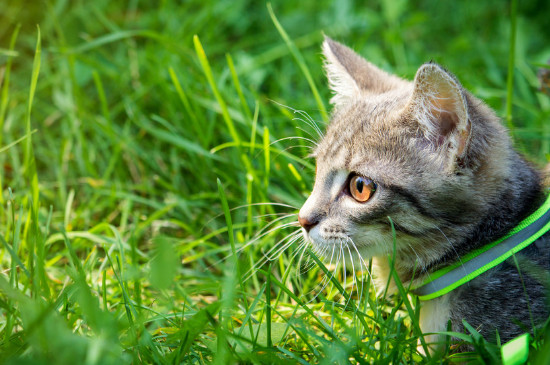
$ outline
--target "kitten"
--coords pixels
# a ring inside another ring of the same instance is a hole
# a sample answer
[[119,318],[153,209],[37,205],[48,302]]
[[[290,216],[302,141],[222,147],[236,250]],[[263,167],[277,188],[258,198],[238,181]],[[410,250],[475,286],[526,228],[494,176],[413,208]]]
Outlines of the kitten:
[[[404,285],[419,285],[435,271],[459,261],[468,253],[502,237],[544,203],[546,197],[540,173],[514,150],[509,135],[493,111],[463,88],[454,76],[435,63],[424,64],[418,70],[412,83],[378,69],[345,46],[326,37],[323,48],[329,85],[334,94],[332,119],[323,138],[314,151],[317,167],[313,191],[299,212],[298,219],[305,237],[318,250],[330,253],[341,250],[354,262],[373,258],[377,288],[383,290],[390,272],[387,257],[392,254],[394,245],[391,221],[394,225],[396,238],[395,269]],[[445,331],[450,319],[453,331],[463,332],[463,318],[489,340],[495,340],[496,329],[503,343],[548,318],[545,281],[546,271],[535,268],[550,268],[550,234],[546,234],[515,255],[521,271],[521,276],[512,258],[445,295],[421,303],[420,324],[424,333]],[[430,336],[429,341],[442,342],[440,338]]]

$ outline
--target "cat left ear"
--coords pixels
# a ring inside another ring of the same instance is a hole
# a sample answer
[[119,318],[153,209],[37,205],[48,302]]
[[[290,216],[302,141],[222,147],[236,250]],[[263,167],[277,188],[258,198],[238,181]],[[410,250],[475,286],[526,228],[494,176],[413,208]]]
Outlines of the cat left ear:
[[417,72],[414,82],[414,90],[409,105],[409,110],[414,114],[415,118],[420,124],[426,138],[439,150],[446,151],[449,158],[454,160],[462,158],[465,154],[470,135],[470,125],[467,105],[463,89],[456,78],[437,64],[431,63],[422,66]]
[[338,106],[347,104],[355,98],[371,94],[381,94],[400,87],[406,87],[408,83],[405,81],[378,68],[360,56],[349,48],[325,36],[325,38],[322,48],[325,59],[325,68],[330,87],[334,95],[331,100],[331,103]]

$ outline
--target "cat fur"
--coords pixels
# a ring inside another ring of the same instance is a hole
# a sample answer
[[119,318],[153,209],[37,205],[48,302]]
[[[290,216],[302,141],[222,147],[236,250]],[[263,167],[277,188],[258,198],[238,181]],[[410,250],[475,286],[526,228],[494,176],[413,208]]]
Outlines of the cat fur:
[[[514,150],[509,134],[493,111],[465,89],[451,73],[435,63],[422,64],[412,82],[389,74],[368,62],[349,48],[327,37],[323,45],[327,78],[334,95],[330,102],[335,106],[326,133],[314,151],[317,167],[314,189],[298,214],[312,224],[302,232],[317,250],[329,254],[344,244],[344,252],[356,263],[373,258],[377,288],[381,292],[388,281],[388,255],[395,254],[395,269],[404,285],[420,283],[436,270],[456,262],[467,253],[501,237],[540,206],[545,198],[541,173]],[[419,320],[423,332],[445,331],[450,319],[453,331],[462,332],[464,319],[489,340],[495,340],[497,330],[502,343],[548,319],[547,293],[550,235],[546,234],[516,256],[517,265],[510,259],[442,297],[422,303]],[[371,178],[379,187],[367,203],[358,203],[345,191],[351,173]],[[396,250],[394,254],[392,222],[395,228]],[[442,342],[439,336],[431,336],[429,341]]]

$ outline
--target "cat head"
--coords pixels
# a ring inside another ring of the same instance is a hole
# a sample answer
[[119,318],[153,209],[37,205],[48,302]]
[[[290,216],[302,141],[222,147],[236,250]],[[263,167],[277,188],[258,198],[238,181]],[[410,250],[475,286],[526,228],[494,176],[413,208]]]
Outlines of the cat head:
[[488,202],[500,193],[499,188],[510,172],[507,156],[511,153],[509,137],[492,111],[464,89],[454,76],[435,63],[424,64],[419,68],[413,82],[407,81],[382,71],[345,46],[326,37],[323,48],[329,85],[334,94],[331,102],[335,107],[325,135],[315,150],[316,176],[313,191],[299,212],[299,220],[306,238],[325,258],[339,255],[356,260],[393,253],[394,233],[398,258],[406,265],[427,265],[447,252],[466,235],[487,208]]

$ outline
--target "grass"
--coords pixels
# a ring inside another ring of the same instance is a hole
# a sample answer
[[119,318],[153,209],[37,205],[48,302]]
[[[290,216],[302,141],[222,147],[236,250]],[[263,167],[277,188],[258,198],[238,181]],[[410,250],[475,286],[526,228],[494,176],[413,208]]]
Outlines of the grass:
[[[420,64],[433,58],[454,72],[468,89],[488,102],[510,125],[518,148],[539,165],[550,159],[550,97],[538,91],[537,66],[550,59],[548,2],[515,2],[505,7],[499,0],[480,3],[379,1],[364,5],[348,1],[259,2],[247,1],[126,2],[53,0],[29,4],[4,0],[0,36],[0,363],[84,363],[88,364],[135,363],[450,363],[461,359],[449,351],[430,358],[417,353],[417,311],[402,287],[400,296],[377,298],[366,275],[332,277],[328,285],[325,265],[306,256],[299,266],[292,247],[279,254],[278,250],[295,228],[273,229],[290,222],[312,187],[314,162],[307,158],[310,135],[316,134],[307,114],[322,128],[327,121],[328,94],[320,57],[321,32],[343,41],[385,69],[411,79]],[[486,343],[474,332],[460,337],[476,344],[476,352],[465,356],[473,361],[498,362],[498,346]],[[538,333],[538,363],[544,363],[547,352]],[[515,57],[508,52],[515,38]],[[516,37],[509,33],[514,23]]]

